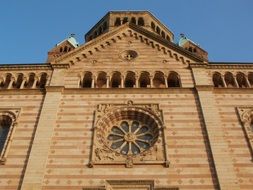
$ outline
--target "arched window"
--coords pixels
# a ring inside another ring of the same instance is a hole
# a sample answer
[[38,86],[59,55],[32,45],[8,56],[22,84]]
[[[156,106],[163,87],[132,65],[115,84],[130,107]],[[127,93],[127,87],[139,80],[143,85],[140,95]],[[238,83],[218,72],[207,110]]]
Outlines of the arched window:
[[166,87],[165,82],[165,78],[163,73],[161,72],[156,72],[154,76],[153,82],[153,86],[156,88],[165,88]]
[[234,79],[233,74],[229,72],[227,72],[224,77],[225,82],[227,87],[236,87],[236,85]]
[[165,37],[165,32],[163,31],[162,30],[161,34],[164,39]]
[[67,52],[68,49],[66,45],[64,48],[64,52]]
[[12,125],[12,121],[11,117],[10,117],[7,115],[0,115],[0,148],[1,158],[3,153],[4,148],[6,145],[6,143],[10,129],[11,125]]
[[179,75],[175,72],[171,72],[168,77],[167,81],[168,83],[168,87],[180,87],[181,86],[180,81]]
[[98,75],[96,85],[97,88],[106,88],[107,79],[106,74],[105,72],[100,72]]
[[26,88],[32,88],[33,85],[35,80],[35,74],[34,73],[30,73],[29,78],[26,84],[25,85]]
[[120,26],[121,24],[121,20],[118,16],[115,21],[114,26]]
[[244,88],[248,87],[245,75],[244,74],[240,72],[241,73],[237,73],[236,78],[238,85],[240,88]]
[[85,88],[91,88],[92,86],[92,73],[90,72],[86,72],[84,76],[83,81],[82,87]]
[[7,74],[6,75],[5,80],[3,86],[4,89],[7,89],[9,87],[11,80],[12,76],[13,75],[9,73]]
[[24,78],[24,75],[21,73],[19,73],[15,82],[14,84],[13,82],[13,87],[18,89],[19,88],[20,88]]
[[45,88],[45,87],[47,80],[47,73],[42,73],[40,77],[40,80],[38,84],[39,86],[37,87],[41,88]]
[[60,52],[64,51],[63,50],[62,46],[61,48],[60,46]]
[[101,35],[102,33],[102,26],[100,26],[99,29],[99,34],[97,35]]
[[103,30],[104,32],[107,28],[107,24],[106,20],[103,24]]
[[123,24],[127,23],[128,21],[128,17],[124,17],[123,20]]
[[151,22],[151,28],[154,32],[155,30],[155,26],[154,22]]
[[159,27],[157,25],[156,30],[156,31],[159,35],[161,31]]
[[170,37],[167,35],[166,36],[166,40],[171,41]]
[[135,77],[135,73],[133,72],[127,72],[126,78],[125,79],[125,83],[124,83],[126,88],[131,88],[135,87],[136,82],[135,79],[136,81]]
[[142,72],[139,79],[139,85],[141,88],[145,88],[150,87],[150,76],[148,72]]
[[136,24],[136,18],[134,17],[131,18],[131,23]]
[[214,87],[224,87],[224,86],[221,74],[216,72],[216,73],[213,74],[213,81]]
[[253,72],[250,72],[248,75],[248,80],[252,88],[253,86]]
[[144,20],[141,16],[139,19],[138,17],[138,25],[140,26],[144,26]]
[[111,87],[114,88],[119,88],[121,84],[121,74],[118,72],[114,72],[111,79]]

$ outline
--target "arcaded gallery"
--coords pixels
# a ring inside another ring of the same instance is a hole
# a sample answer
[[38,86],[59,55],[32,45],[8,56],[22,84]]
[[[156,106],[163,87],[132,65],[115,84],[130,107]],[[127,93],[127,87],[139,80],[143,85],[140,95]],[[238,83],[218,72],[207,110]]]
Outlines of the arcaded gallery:
[[176,43],[173,32],[148,11],[111,11],[100,20],[84,35],[85,43],[79,45],[73,34],[54,46],[48,53],[47,61],[42,64],[0,64],[0,190],[196,190],[230,190],[253,189],[253,63],[231,62],[208,62],[208,52],[186,36],[182,34]]

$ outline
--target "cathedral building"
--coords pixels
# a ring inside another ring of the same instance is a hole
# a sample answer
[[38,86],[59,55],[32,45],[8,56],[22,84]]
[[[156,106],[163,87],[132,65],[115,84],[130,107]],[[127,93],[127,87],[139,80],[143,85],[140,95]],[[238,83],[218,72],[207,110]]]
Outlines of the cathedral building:
[[77,44],[74,34],[59,43],[48,52],[47,62],[42,64],[20,64],[0,65],[0,190],[197,190],[226,190],[253,189],[253,63],[209,62],[207,51],[182,34],[178,43],[174,43],[174,35],[170,29],[162,23],[148,11],[113,11],[108,13],[85,34],[85,44]]

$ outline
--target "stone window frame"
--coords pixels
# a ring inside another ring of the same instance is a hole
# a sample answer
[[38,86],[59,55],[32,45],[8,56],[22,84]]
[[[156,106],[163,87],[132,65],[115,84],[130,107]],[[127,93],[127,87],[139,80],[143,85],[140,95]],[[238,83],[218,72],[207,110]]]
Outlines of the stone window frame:
[[12,121],[11,120],[11,125],[10,125],[8,133],[6,138],[5,141],[3,148],[0,152],[0,165],[4,165],[6,163],[7,157],[9,150],[13,137],[13,135],[15,131],[17,124],[17,119],[20,112],[20,109],[6,108],[0,108],[0,116],[6,116],[10,117]]
[[248,144],[249,150],[251,154],[251,160],[253,163],[253,129],[251,125],[252,125],[253,119],[253,106],[247,106],[245,107],[237,107],[237,111],[240,119],[240,121],[242,125],[243,131],[246,138],[247,144]]

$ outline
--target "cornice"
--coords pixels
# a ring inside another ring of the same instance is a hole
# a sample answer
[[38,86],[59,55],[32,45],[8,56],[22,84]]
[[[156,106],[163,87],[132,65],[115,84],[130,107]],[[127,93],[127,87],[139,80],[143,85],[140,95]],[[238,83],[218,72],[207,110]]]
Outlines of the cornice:
[[63,63],[65,64],[57,64],[51,63],[52,68],[55,69],[66,69],[70,68],[70,64],[66,63],[67,64]]
[[43,64],[8,64],[0,65],[0,70],[5,70],[3,71],[10,70],[52,70],[52,68],[50,64],[49,63],[45,63]]
[[202,63],[190,63],[189,66],[191,68],[197,68],[214,69],[253,69],[253,62],[252,64],[246,63],[247,64],[242,63],[238,64],[233,63],[219,64]]
[[45,89],[0,89],[0,95],[41,95],[45,94]]

